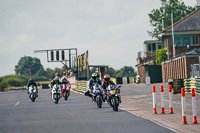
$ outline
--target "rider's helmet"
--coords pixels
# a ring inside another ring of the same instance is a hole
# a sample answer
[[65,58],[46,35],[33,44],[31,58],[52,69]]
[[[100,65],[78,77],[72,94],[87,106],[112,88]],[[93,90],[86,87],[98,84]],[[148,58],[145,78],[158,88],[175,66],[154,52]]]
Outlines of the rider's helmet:
[[59,82],[59,77],[57,75],[54,79],[55,82]]
[[30,77],[30,82],[34,82],[35,81],[31,78]]
[[110,76],[107,74],[105,75],[104,76],[104,80],[108,82],[110,80]]
[[65,76],[63,76],[62,81],[67,81],[67,77]]
[[56,73],[55,76],[60,77],[60,74],[58,73]]
[[92,79],[95,80],[97,79],[97,74],[95,73],[92,74]]

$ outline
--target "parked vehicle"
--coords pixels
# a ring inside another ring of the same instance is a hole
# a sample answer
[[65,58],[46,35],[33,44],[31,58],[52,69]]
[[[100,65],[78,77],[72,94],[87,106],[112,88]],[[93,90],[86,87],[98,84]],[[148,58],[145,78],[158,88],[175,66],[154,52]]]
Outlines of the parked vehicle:
[[138,75],[137,74],[135,82],[138,84],[140,83],[140,76]]
[[70,94],[70,85],[68,84],[63,84],[62,87],[63,89],[62,90],[64,99],[67,100],[68,100],[68,98]]
[[97,107],[100,108],[102,107],[103,95],[103,90],[101,86],[102,85],[100,85],[97,83],[96,82],[93,86],[93,91],[92,89],[93,97],[94,101],[97,103]]
[[34,101],[35,103],[36,96],[37,98],[37,93],[36,86],[32,85],[29,87],[29,97],[33,103]]
[[52,89],[52,99],[53,99],[55,104],[58,104],[58,102],[61,97],[61,86],[56,84],[55,84]]
[[118,87],[114,85],[110,85],[106,88],[107,94],[107,101],[111,106],[111,108],[112,106],[114,111],[118,111],[119,102],[120,104],[121,102],[120,89],[119,89],[121,86]]

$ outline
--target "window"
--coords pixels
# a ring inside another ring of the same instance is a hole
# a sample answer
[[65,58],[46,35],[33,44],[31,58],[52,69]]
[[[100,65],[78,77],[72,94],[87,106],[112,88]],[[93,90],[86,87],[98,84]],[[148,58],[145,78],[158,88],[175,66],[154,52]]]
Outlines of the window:
[[156,44],[154,43],[152,43],[152,51],[155,52],[156,50]]
[[199,42],[198,35],[175,35],[174,40],[175,45],[180,47],[181,46],[188,46],[186,45],[195,46],[199,46]]
[[167,38],[164,38],[164,48],[167,48],[168,44],[167,45],[168,41]]
[[162,45],[160,44],[158,44],[158,48],[156,49],[162,49]]
[[152,51],[151,50],[151,44],[148,44],[148,52]]
[[174,44],[177,46],[182,46],[181,42],[182,40],[181,41],[181,36],[174,36]]
[[199,45],[198,36],[197,35],[193,35],[192,37],[191,35],[191,46],[198,46]]
[[182,37],[182,43],[183,45],[181,46],[185,46],[190,45],[190,36],[186,35],[185,35],[183,36]]

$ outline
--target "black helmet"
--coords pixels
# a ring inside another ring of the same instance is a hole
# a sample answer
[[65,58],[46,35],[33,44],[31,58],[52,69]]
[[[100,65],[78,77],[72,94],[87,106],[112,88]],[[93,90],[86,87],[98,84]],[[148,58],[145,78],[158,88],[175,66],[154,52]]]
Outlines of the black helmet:
[[35,81],[31,78],[30,77],[30,82],[34,82]]

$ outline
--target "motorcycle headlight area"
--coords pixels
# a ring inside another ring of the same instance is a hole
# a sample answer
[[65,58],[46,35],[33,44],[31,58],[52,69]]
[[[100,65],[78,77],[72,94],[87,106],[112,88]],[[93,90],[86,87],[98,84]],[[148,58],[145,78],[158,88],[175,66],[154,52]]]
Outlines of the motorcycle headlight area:
[[108,93],[113,94],[115,94],[116,91],[114,90],[112,90]]

